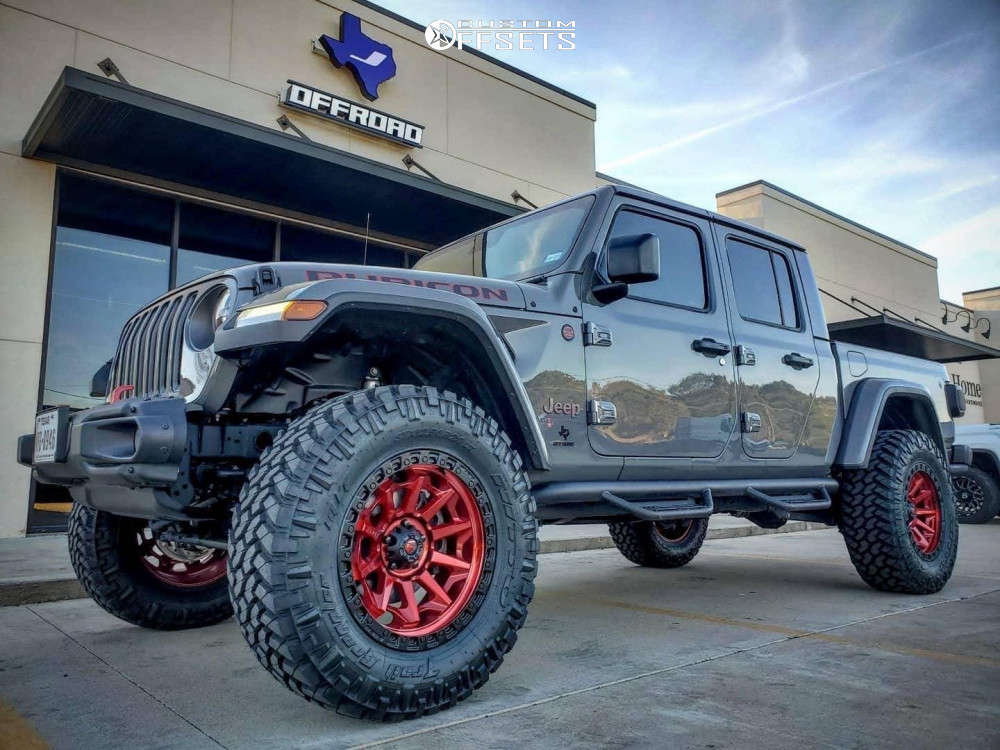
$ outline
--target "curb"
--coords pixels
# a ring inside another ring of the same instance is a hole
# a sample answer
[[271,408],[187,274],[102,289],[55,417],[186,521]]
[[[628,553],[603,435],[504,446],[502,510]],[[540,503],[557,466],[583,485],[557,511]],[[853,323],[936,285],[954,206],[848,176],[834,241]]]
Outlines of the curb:
[[[71,578],[0,584],[0,607],[42,603],[88,597],[75,577]],[[724,539],[815,530],[832,528],[821,523],[792,521],[777,529],[764,529],[751,525],[729,528],[709,529],[706,539]],[[578,552],[614,548],[614,543],[609,535],[578,538],[541,541],[539,554]]]
[[0,607],[15,606],[73,599],[86,598],[87,596],[76,578],[71,578],[4,584],[0,584]]
[[[835,528],[822,523],[799,521],[791,521],[777,529],[766,529],[753,525],[727,528],[709,529],[705,540],[725,539],[818,530]],[[542,541],[540,545],[539,554],[573,552],[614,548],[614,543],[610,536],[600,536],[571,539]]]

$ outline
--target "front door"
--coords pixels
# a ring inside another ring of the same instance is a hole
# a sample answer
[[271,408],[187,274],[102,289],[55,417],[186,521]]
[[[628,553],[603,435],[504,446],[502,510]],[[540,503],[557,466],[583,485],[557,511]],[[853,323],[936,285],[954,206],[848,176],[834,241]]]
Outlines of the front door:
[[[615,456],[684,457],[719,457],[734,431],[736,414],[735,371],[730,355],[731,342],[720,283],[713,257],[709,224],[697,217],[663,213],[625,204],[614,211],[603,247],[612,239],[649,233],[658,236],[661,256],[660,278],[654,281],[630,285],[628,296],[608,304],[584,304],[584,322],[589,335],[585,358],[590,402],[589,439],[596,453]],[[605,275],[602,252],[597,261],[597,276]]]
[[819,379],[819,361],[814,340],[805,315],[800,284],[791,250],[764,242],[751,235],[718,227],[719,241],[728,262],[733,305],[731,313],[739,382],[739,407],[744,452],[752,458],[789,458],[794,454],[802,438]]

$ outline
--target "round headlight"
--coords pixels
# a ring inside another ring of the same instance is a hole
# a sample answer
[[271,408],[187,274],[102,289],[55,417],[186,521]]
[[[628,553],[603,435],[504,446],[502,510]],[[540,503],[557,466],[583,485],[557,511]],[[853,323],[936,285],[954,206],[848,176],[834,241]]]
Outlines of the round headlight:
[[224,322],[231,293],[227,287],[219,286],[204,294],[195,306],[189,318],[187,326],[187,337],[190,348],[196,351],[208,349],[214,342],[216,329]]

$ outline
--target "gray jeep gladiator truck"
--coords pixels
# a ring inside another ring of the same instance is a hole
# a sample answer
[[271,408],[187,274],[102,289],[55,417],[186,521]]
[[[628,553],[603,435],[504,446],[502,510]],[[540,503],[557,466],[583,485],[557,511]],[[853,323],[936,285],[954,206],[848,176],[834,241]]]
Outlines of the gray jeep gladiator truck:
[[635,189],[607,186],[509,220],[437,249],[408,270],[300,263],[250,265],[198,279],[155,300],[125,323],[113,361],[94,385],[108,403],[72,413],[64,407],[38,414],[34,433],[19,438],[19,458],[43,482],[67,485],[74,499],[68,546],[83,588],[106,610],[134,624],[163,629],[194,627],[234,616],[261,663],[286,686],[306,698],[357,717],[410,718],[452,706],[484,683],[513,646],[534,592],[538,522],[607,522],[619,550],[635,564],[668,568],[689,562],[703,543],[710,514],[731,512],[767,528],[804,518],[839,526],[860,577],[879,590],[928,594],[944,587],[956,559],[958,529],[949,471],[967,467],[969,452],[954,444],[953,417],[962,413],[965,401],[940,364],[831,341],[807,256],[801,247],[751,226]]

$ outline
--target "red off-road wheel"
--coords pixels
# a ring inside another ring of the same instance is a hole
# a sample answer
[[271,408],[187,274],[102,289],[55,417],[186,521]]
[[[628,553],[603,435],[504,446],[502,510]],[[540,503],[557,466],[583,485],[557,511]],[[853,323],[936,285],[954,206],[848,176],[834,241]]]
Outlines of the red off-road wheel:
[[635,564],[650,567],[671,568],[683,566],[692,560],[700,550],[707,532],[708,519],[686,519],[663,522],[642,522],[622,521],[609,523],[609,530],[612,538],[622,555]]
[[472,490],[454,471],[431,463],[412,463],[384,479],[376,489],[355,523],[351,548],[351,572],[365,613],[381,627],[373,628],[375,637],[380,637],[383,629],[395,634],[415,638],[443,632],[467,606],[482,579],[486,546],[486,525]]
[[226,578],[226,553],[220,550],[161,542],[155,538],[146,521],[117,516],[75,504],[69,518],[68,539],[71,563],[84,589],[102,608],[121,619],[144,627],[168,630],[206,626],[227,619],[232,613]]
[[386,720],[415,717],[449,707],[483,685],[513,645],[532,596],[537,542],[534,509],[521,459],[497,423],[469,401],[432,388],[397,386],[371,389],[323,403],[289,424],[252,471],[234,513],[231,535],[230,582],[237,620],[247,641],[263,665],[292,691],[348,715]]
[[865,581],[874,588],[893,592],[925,594],[939,591],[950,577],[957,556],[958,527],[950,477],[939,449],[928,435],[917,431],[891,430],[877,433],[868,468],[843,472],[839,500],[839,524],[854,566]]

